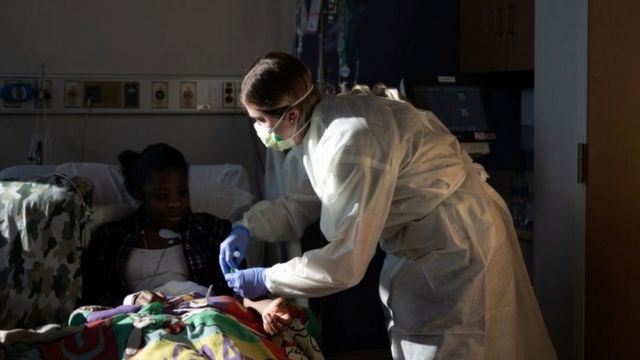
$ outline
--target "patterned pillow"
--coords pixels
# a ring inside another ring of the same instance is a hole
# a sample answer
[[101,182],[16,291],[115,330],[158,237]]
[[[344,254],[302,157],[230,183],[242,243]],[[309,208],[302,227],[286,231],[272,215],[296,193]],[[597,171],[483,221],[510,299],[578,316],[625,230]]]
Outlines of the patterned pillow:
[[0,181],[0,285],[0,322],[3,328],[24,327],[32,327],[52,322],[63,323],[76,306],[81,290],[80,253],[84,227],[91,202],[91,190],[90,183],[80,178],[68,178],[55,175],[50,175],[39,179],[24,181]]

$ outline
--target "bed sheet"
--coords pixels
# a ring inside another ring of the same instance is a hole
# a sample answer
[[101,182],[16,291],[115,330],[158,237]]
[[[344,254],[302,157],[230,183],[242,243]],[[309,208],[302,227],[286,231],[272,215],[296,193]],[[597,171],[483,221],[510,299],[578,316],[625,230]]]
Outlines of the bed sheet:
[[225,296],[199,297],[193,294],[187,294],[164,303],[156,301],[146,305],[125,305],[115,308],[92,306],[81,307],[71,314],[68,327],[51,324],[34,330],[20,329],[9,331],[0,331],[0,360],[17,358],[40,359],[81,358],[104,359],[300,359],[324,359],[317,344],[308,331],[309,317],[306,311],[294,304],[287,305],[294,319],[289,329],[276,336],[269,336],[262,330],[261,317],[252,309],[245,308],[236,298]]

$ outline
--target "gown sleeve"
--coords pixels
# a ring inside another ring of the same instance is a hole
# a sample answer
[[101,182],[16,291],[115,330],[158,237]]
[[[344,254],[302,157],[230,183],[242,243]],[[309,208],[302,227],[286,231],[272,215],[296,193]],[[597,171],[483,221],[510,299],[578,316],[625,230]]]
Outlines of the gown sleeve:
[[307,166],[316,174],[321,174],[317,185],[322,203],[320,223],[321,230],[329,242],[325,247],[310,251],[285,263],[278,264],[266,270],[268,288],[272,293],[282,296],[324,296],[354,286],[363,278],[369,263],[374,254],[389,212],[398,173],[398,166],[390,155],[394,153],[393,145],[382,141],[380,133],[368,128],[364,119],[354,118],[326,132],[314,153],[309,155]]
[[284,181],[282,194],[273,200],[263,200],[253,205],[243,216],[241,223],[249,229],[252,240],[272,242],[283,241],[293,241],[301,238],[306,228],[320,217],[321,204],[310,182],[302,161],[301,149],[298,148],[289,152],[286,157],[284,167]]

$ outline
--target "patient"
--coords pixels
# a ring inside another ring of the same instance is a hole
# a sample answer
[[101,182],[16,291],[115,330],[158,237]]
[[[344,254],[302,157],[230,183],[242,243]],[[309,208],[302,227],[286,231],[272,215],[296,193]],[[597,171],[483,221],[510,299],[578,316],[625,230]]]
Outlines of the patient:
[[[127,149],[118,155],[127,190],[141,204],[134,213],[121,221],[105,224],[94,231],[89,248],[83,253],[82,263],[83,279],[83,303],[115,307],[122,304],[127,295],[145,290],[155,290],[163,296],[175,296],[190,292],[206,294],[209,288],[212,295],[234,295],[228,287],[217,261],[220,244],[231,232],[231,222],[207,213],[192,213],[190,209],[188,178],[189,167],[183,155],[176,149],[164,143],[149,146],[139,153]],[[245,305],[257,309],[263,316],[265,331],[272,334],[287,325],[290,318],[286,312],[283,299],[267,300],[256,302],[245,301]]]

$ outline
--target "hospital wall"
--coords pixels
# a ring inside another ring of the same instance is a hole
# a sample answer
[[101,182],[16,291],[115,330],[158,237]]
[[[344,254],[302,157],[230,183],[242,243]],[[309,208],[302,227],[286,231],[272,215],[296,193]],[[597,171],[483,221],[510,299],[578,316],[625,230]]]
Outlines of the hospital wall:
[[[103,77],[116,79],[120,76],[149,78],[170,76],[177,78],[228,76],[240,77],[255,58],[270,50],[290,51],[292,41],[292,23],[296,2],[284,0],[243,0],[230,2],[221,0],[193,0],[186,2],[146,0],[135,1],[117,0],[107,2],[63,0],[53,2],[42,0],[26,0],[18,2],[0,2],[0,26],[4,35],[0,38],[0,75],[23,74],[38,76],[44,64],[45,76],[80,78]],[[58,114],[51,112],[45,123],[45,163],[83,161],[115,163],[118,152],[126,148],[138,150],[151,143],[165,141],[183,151],[188,161],[195,164],[230,162],[243,164],[255,179],[256,142],[250,130],[248,119],[242,114],[167,114],[155,115],[133,113],[112,115],[100,114]],[[38,123],[35,114],[7,115],[0,110],[0,168],[25,163],[32,137]]]

